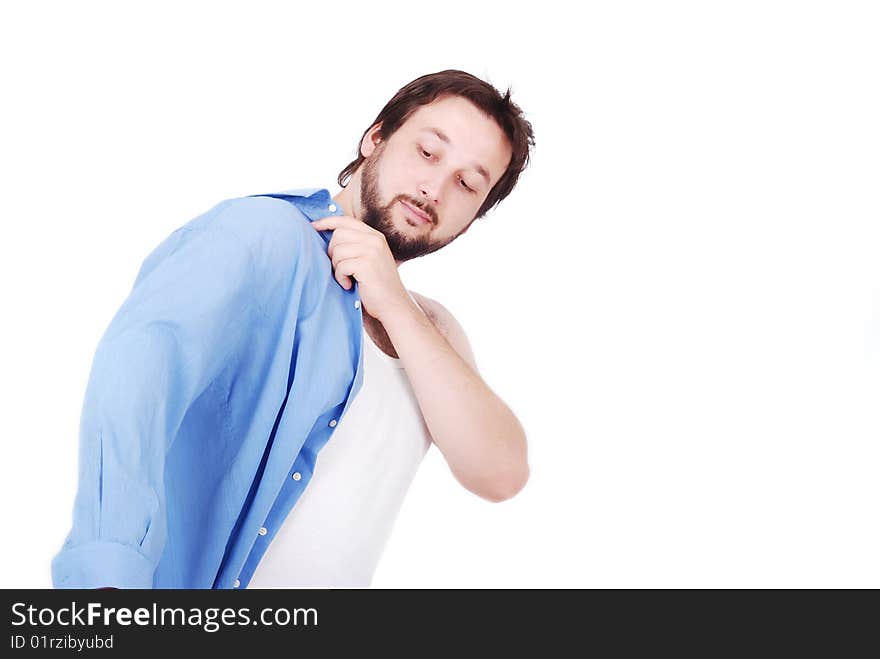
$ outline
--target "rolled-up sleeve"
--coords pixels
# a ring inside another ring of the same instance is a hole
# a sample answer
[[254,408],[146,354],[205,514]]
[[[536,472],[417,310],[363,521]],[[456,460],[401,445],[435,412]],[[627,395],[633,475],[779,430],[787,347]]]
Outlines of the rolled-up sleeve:
[[144,261],[131,291],[99,341],[90,372],[79,427],[79,481],[74,504],[72,529],[50,567],[55,588],[150,588],[166,542],[166,503],[163,483],[165,459],[189,406],[211,385],[231,359],[235,359],[260,313],[260,281],[251,242],[235,230],[248,212],[247,204],[224,202],[168,236]]

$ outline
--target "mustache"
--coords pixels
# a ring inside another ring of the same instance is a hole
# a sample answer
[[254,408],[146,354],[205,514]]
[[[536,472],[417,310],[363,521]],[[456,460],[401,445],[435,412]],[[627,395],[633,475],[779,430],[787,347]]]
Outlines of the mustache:
[[387,208],[391,208],[397,201],[403,201],[412,206],[419,209],[430,217],[435,226],[438,222],[438,218],[435,210],[431,207],[424,204],[413,198],[403,194],[400,194],[395,197]]

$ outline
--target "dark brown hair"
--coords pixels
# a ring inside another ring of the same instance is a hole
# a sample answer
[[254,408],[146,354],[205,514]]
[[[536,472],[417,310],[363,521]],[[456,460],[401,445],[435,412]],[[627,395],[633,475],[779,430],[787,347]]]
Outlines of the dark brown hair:
[[[530,151],[535,144],[532,126],[523,116],[521,109],[510,100],[511,90],[509,86],[503,98],[497,89],[490,84],[468,73],[458,70],[446,70],[417,78],[400,89],[386,105],[372,123],[370,128],[381,122],[379,133],[382,141],[386,141],[408,118],[419,107],[430,103],[442,96],[457,95],[468,100],[496,121],[505,134],[512,149],[511,160],[506,170],[493,187],[477,212],[475,219],[483,216],[510,194],[530,160]],[[368,127],[358,144],[357,157],[339,173],[338,182],[342,188],[365,159],[360,152],[360,146],[364,136],[370,131]]]

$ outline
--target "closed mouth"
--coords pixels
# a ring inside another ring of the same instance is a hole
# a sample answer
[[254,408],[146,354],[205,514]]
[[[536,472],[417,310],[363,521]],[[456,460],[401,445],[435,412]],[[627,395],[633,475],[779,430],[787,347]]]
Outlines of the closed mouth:
[[431,218],[421,210],[401,200],[401,204],[414,215],[424,223],[432,223]]

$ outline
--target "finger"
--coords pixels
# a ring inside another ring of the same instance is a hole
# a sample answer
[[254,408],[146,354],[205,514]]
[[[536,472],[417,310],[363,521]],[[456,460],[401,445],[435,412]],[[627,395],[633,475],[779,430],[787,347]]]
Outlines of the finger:
[[337,264],[333,274],[342,287],[348,290],[352,287],[352,279],[357,279],[357,273],[360,263],[360,259],[356,257],[340,260]]
[[355,218],[348,216],[329,216],[310,222],[312,226],[319,230],[332,230],[335,235],[343,231],[347,232],[352,236],[367,236],[379,241],[384,241],[384,234],[380,231]]
[[352,216],[328,216],[311,221],[312,226],[319,230],[333,230],[341,226],[360,224],[364,224]]
[[340,261],[351,258],[355,258],[363,256],[363,245],[354,243],[337,245],[334,249],[331,259],[334,269],[335,269]]
[[359,245],[364,244],[365,239],[364,234],[349,227],[340,227],[334,231],[328,246],[328,256],[332,257],[336,249],[341,245]]
[[311,225],[318,230],[330,230],[335,229],[338,225],[338,223],[331,221],[336,218],[332,216],[311,221]]
[[350,277],[345,274],[340,270],[335,265],[332,271],[334,278],[340,286],[346,290],[350,290],[352,283]]

